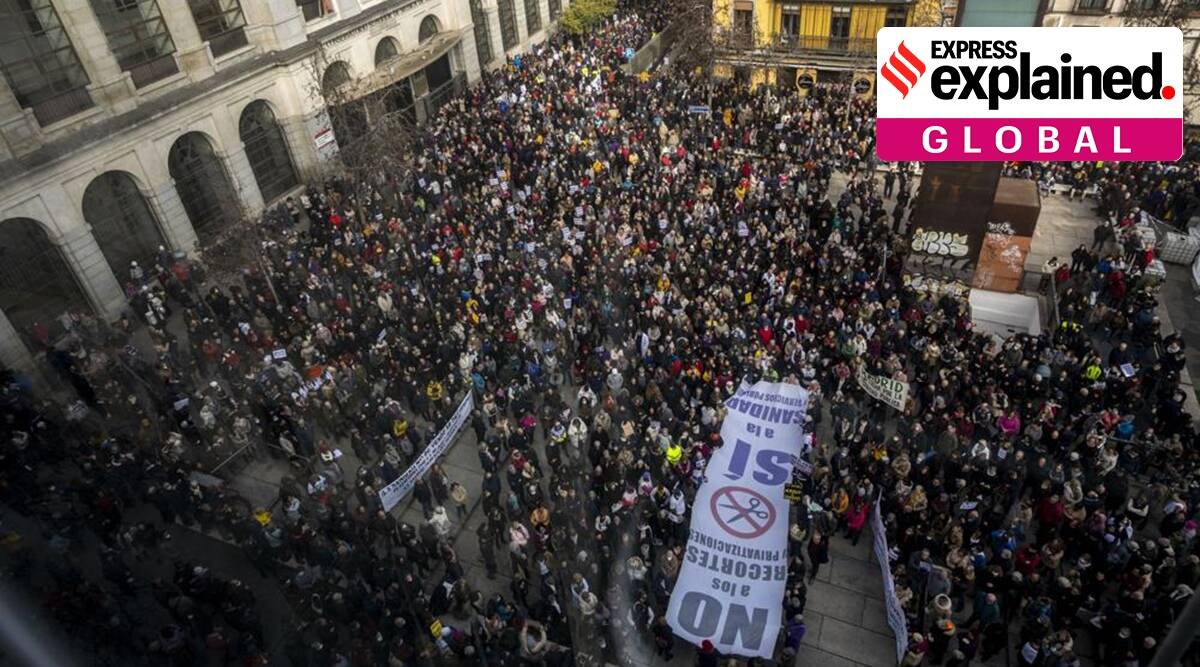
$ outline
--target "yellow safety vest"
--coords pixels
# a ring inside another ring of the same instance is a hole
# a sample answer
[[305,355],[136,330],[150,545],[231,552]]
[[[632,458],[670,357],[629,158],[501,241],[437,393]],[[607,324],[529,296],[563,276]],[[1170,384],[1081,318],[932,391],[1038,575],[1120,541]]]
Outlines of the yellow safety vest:
[[674,465],[680,461],[682,457],[683,451],[681,446],[677,444],[673,444],[668,446],[666,453],[666,458],[669,464]]

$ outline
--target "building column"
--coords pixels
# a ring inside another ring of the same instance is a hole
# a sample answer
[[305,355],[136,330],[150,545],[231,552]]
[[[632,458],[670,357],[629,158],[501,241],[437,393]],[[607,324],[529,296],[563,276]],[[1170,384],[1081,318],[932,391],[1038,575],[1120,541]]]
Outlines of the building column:
[[222,157],[233,180],[233,184],[237,191],[243,207],[247,214],[254,216],[264,209],[265,203],[242,144],[238,141],[226,151]]
[[526,19],[524,0],[512,0],[512,4],[514,10],[518,34],[518,46],[513,50],[517,52],[524,52],[529,44],[530,38],[531,37]]
[[468,30],[460,44],[460,61],[462,65],[461,69],[466,73],[468,83],[473,83],[478,81],[485,66],[479,59],[479,50],[476,41],[476,36],[473,28]]
[[58,10],[59,17],[76,53],[89,77],[90,83],[88,88],[96,97],[98,103],[110,108],[118,114],[136,107],[136,90],[129,75],[122,70],[110,48],[105,33],[89,3],[78,2],[74,3],[59,3]]
[[52,239],[59,247],[66,262],[74,272],[89,301],[96,309],[97,315],[109,321],[117,319],[126,307],[126,299],[112,268],[107,262],[92,232],[91,226],[79,219],[71,226],[71,230],[57,239]]
[[548,28],[550,24],[548,4],[546,0],[528,0],[537,6],[537,10],[539,14],[541,27],[539,31],[545,36],[549,34]]
[[167,181],[157,184],[151,184],[151,191],[143,193],[158,219],[162,233],[171,249],[192,253],[198,245],[198,238],[184,208],[173,181],[168,177]]
[[298,114],[277,119],[287,143],[294,167],[301,182],[306,182],[319,173],[322,161],[316,147],[314,138],[309,130],[312,119]]
[[337,6],[339,20],[351,17],[360,13],[362,9],[360,0],[334,0]]
[[4,312],[0,309],[0,362],[9,368],[20,372],[36,380],[40,380],[42,374],[32,354],[15,328]]
[[305,21],[301,10],[294,0],[243,0],[241,5],[247,22],[247,34],[249,41],[262,47],[266,50],[282,50],[303,42],[306,40]]
[[194,82],[214,75],[215,71],[212,57],[207,44],[201,37],[186,0],[157,0],[160,12],[175,45],[177,61],[181,70]]
[[31,112],[21,107],[9,86],[3,84],[0,88],[0,160],[6,160],[16,155],[30,152],[40,147],[43,143],[39,127]]
[[496,0],[484,0],[482,4],[482,9],[489,26],[490,37],[492,41],[493,62],[504,61],[507,51],[504,44],[503,35],[499,15],[499,9]]

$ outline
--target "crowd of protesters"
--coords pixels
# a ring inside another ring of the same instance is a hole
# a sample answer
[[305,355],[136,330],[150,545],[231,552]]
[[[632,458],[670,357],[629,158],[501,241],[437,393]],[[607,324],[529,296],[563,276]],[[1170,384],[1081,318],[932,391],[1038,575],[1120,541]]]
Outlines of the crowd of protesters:
[[[166,253],[130,274],[130,315],[112,325],[73,314],[64,339],[41,330],[48,370],[80,401],[42,399],[15,376],[5,387],[0,503],[42,526],[40,536],[10,534],[7,566],[35,588],[47,612],[102,664],[475,665],[654,663],[684,651],[663,618],[686,538],[689,505],[719,436],[723,402],[744,378],[796,382],[811,391],[812,473],[790,530],[792,548],[778,660],[786,665],[804,643],[807,587],[830,557],[830,540],[858,541],[880,495],[899,595],[912,630],[905,664],[968,664],[1010,649],[1022,665],[1078,665],[1074,644],[1086,636],[1103,664],[1145,665],[1200,577],[1195,518],[1200,495],[1193,428],[1183,406],[1181,340],[1158,332],[1153,292],[1116,261],[1081,259],[1062,279],[1063,326],[1042,335],[999,339],[974,332],[962,296],[905,280],[903,230],[914,183],[906,171],[877,179],[872,162],[873,108],[844,87],[755,88],[671,69],[631,76],[618,67],[653,31],[636,13],[624,12],[584,37],[554,36],[450,102],[422,134],[423,150],[409,170],[310,188],[264,222],[262,256],[232,286],[209,282],[201,264]],[[478,406],[469,423],[484,479],[471,489],[436,466],[412,491],[425,519],[412,525],[382,509],[377,491],[405,470],[468,391]],[[263,607],[250,586],[167,548],[172,524],[201,529],[236,544],[262,576],[279,582],[296,627],[268,654]],[[1133,204],[1187,212],[1184,178],[1160,202],[1148,167],[1119,166],[1099,177],[1101,204],[1122,219]],[[253,507],[208,472],[247,456],[279,456],[292,466],[272,507]],[[909,404],[899,414],[864,395],[851,377],[858,364],[911,385]],[[508,579],[508,594],[483,595],[458,556],[463,540],[475,540],[487,577]],[[169,558],[175,575],[147,579],[142,563]],[[708,642],[695,650],[700,665],[722,659]],[[482,517],[478,531],[457,535],[472,510]],[[99,543],[100,567],[90,566],[89,534]],[[37,560],[35,541],[57,555]]]
[[1004,171],[1006,175],[1036,180],[1042,194],[1059,193],[1076,200],[1092,197],[1098,200],[1098,213],[1120,220],[1136,209],[1185,229],[1191,218],[1200,212],[1200,174],[1194,146],[1190,145],[1182,161],[1173,163],[1066,162],[1050,163],[1006,163]]

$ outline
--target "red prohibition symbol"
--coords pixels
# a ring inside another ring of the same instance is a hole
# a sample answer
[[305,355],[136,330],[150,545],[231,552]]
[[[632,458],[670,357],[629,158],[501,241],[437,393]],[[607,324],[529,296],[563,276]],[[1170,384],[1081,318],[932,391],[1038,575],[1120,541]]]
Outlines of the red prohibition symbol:
[[757,538],[768,531],[776,519],[776,512],[772,503],[760,493],[749,488],[736,486],[726,486],[715,491],[710,500],[710,510],[720,527],[734,537],[745,539]]

